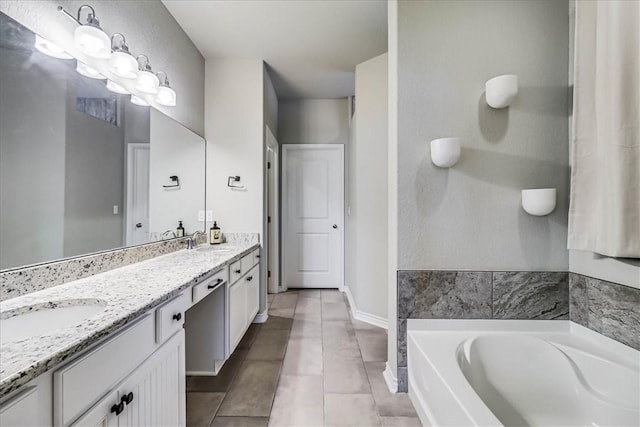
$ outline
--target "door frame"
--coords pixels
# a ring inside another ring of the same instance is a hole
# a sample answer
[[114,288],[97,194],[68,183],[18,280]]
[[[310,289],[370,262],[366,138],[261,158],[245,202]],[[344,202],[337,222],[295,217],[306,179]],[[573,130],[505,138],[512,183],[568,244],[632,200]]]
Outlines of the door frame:
[[[267,229],[265,235],[267,254],[267,293],[277,293],[285,291],[282,287],[280,280],[280,187],[280,149],[278,141],[268,126],[266,126],[266,139],[267,153],[272,152],[272,164],[270,170],[268,166],[269,158],[267,154],[265,168],[267,172],[266,192],[267,202],[267,218],[265,219]],[[268,232],[269,224],[269,217],[271,217],[271,233]],[[269,271],[271,271],[271,278],[269,278]],[[268,191],[271,187],[272,192]]]
[[[131,223],[135,220],[132,215],[133,197],[133,188],[132,190],[133,180],[132,178],[135,171],[135,166],[134,162],[135,158],[134,153],[137,149],[143,148],[150,152],[150,143],[126,143],[127,150],[126,152],[127,158],[126,179],[126,203],[124,215],[124,237],[125,246],[130,246],[130,242],[133,238]],[[150,170],[150,164],[149,166],[149,172]]]
[[286,235],[288,223],[287,202],[288,171],[287,169],[289,152],[296,150],[329,149],[335,149],[341,154],[341,168],[342,172],[341,177],[342,198],[339,200],[341,216],[341,225],[340,230],[341,236],[339,274],[341,281],[338,290],[344,293],[345,279],[345,222],[345,213],[344,211],[346,191],[345,186],[345,148],[344,144],[282,144],[282,172],[281,189],[282,225],[280,238],[282,250],[281,265],[281,269],[283,277],[282,284],[283,288],[287,286],[285,278],[286,272],[285,266],[286,250]]

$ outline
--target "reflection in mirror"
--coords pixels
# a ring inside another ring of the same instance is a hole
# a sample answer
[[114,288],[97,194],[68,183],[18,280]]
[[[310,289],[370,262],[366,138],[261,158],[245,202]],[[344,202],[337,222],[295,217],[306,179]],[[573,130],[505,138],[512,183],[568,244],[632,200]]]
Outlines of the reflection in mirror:
[[[158,111],[130,103],[129,96],[108,91],[105,80],[87,77],[76,72],[77,60],[52,58],[34,48],[36,34],[0,12],[0,270],[150,242],[163,238],[172,238],[179,221],[183,221],[187,234],[204,227],[198,220],[198,212],[204,208],[204,140]],[[164,188],[172,183],[170,176],[179,176],[180,187]]]

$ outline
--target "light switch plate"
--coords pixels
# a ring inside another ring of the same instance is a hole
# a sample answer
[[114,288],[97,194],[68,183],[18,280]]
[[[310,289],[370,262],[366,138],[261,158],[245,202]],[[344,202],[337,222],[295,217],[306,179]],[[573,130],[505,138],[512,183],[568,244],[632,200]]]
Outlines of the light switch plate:
[[212,210],[207,210],[206,213],[206,218],[207,222],[209,222],[213,221],[213,215]]
[[119,213],[119,205],[113,205],[113,214],[116,215]]
[[198,213],[198,221],[200,222],[204,222],[205,220],[205,211],[203,210],[199,210]]

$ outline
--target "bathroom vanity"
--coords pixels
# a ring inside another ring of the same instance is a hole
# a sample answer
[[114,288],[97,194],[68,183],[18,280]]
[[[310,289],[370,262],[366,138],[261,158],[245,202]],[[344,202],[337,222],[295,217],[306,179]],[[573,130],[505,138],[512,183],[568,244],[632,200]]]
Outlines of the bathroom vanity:
[[3,339],[0,355],[0,425],[185,425],[185,372],[214,376],[233,351],[258,312],[259,298],[259,245],[255,243],[237,244],[207,245],[191,250],[183,250],[2,302],[0,311],[3,321],[41,313],[44,317],[33,317],[14,335]]

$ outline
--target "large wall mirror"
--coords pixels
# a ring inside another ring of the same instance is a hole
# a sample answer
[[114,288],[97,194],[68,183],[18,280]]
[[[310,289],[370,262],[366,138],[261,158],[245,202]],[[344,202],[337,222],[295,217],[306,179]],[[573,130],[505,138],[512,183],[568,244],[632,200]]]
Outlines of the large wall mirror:
[[108,91],[105,80],[89,78],[77,73],[76,59],[58,59],[46,55],[34,48],[37,35],[5,14],[0,13],[0,270],[8,269],[175,237],[174,233],[180,220],[187,234],[204,228],[197,215],[205,209],[205,143],[201,137],[154,109],[132,104],[128,96]]

